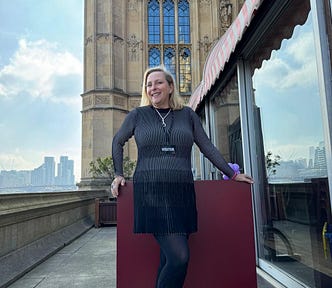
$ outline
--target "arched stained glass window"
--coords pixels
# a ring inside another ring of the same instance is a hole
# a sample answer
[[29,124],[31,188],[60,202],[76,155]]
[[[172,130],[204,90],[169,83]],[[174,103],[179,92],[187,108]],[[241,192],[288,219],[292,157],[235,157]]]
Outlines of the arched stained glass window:
[[179,91],[180,93],[184,93],[191,92],[191,53],[189,49],[187,48],[182,48],[180,52],[179,74]]
[[178,21],[179,25],[178,40],[181,43],[190,43],[190,16],[189,5],[188,0],[180,0],[178,4]]
[[166,45],[167,44],[175,43],[175,21],[174,6],[174,2],[171,0],[165,0],[163,4],[163,38],[164,36],[163,41]]
[[175,78],[176,78],[176,65],[175,60],[176,62],[176,55],[175,50],[176,49],[168,47],[170,48],[166,48],[164,54],[164,64],[168,71],[170,71]]
[[191,50],[192,48],[190,36],[190,0],[149,0],[147,6],[147,15],[148,33],[147,37],[148,41],[148,64],[150,68],[162,64],[172,73],[179,87],[179,92],[183,94],[191,94]]
[[160,43],[160,16],[159,1],[155,0],[151,0],[148,4],[148,38],[149,43]]
[[150,49],[149,50],[149,67],[152,67],[157,66],[161,64],[161,59],[160,50],[158,48],[154,47]]

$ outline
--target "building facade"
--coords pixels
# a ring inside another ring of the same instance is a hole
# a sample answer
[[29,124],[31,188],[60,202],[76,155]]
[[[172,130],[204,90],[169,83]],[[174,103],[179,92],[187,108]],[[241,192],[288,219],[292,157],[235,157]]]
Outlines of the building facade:
[[[144,72],[148,67],[163,64],[172,72],[177,81],[181,95],[187,100],[190,96],[192,91],[200,82],[205,61],[211,46],[215,43],[231,24],[241,8],[244,0],[197,0],[193,1],[183,0],[178,1],[136,0],[85,0],[84,55],[84,91],[82,95],[82,160],[81,185],[88,184],[91,176],[89,163],[99,157],[105,157],[111,155],[111,143],[113,136],[120,126],[126,114],[140,103],[141,87]],[[132,159],[136,159],[136,148],[132,141],[125,148],[125,154]]]
[[[128,111],[139,105],[143,73],[148,66],[163,64],[175,75],[182,96],[189,100],[189,104],[200,116],[206,131],[214,143],[229,162],[238,163],[242,171],[252,175],[256,181],[252,188],[256,239],[257,267],[287,287],[332,287],[332,249],[330,242],[332,235],[331,198],[330,193],[332,185],[332,150],[331,134],[332,122],[331,53],[332,49],[331,0],[282,0],[278,1],[260,0],[233,1],[199,0],[183,1],[131,0],[85,0],[84,63],[84,91],[82,95],[82,183],[90,182],[89,163],[97,158],[111,155],[112,137],[121,124]],[[222,175],[195,148],[192,156],[194,179],[221,179]],[[125,154],[135,160],[136,152],[134,143],[130,142],[125,148]]]

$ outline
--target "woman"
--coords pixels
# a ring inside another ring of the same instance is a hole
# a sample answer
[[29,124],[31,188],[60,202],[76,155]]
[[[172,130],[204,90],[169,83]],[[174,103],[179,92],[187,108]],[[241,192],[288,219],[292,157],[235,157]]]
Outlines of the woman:
[[152,233],[160,246],[160,262],[156,284],[157,288],[169,287],[173,288],[182,287],[185,279],[189,258],[188,238],[190,234],[197,231],[197,216],[193,176],[191,168],[191,150],[195,142],[202,152],[216,167],[233,180],[253,183],[252,177],[242,174],[236,174],[229,166],[215,146],[211,143],[204,130],[198,117],[192,109],[184,106],[176,90],[174,79],[171,74],[162,67],[149,68],[145,73],[142,91],[141,107],[136,108],[128,114],[119,130],[113,138],[112,154],[116,176],[112,183],[111,189],[114,197],[118,196],[119,185],[125,185],[122,166],[123,158],[123,146],[128,139],[134,135],[138,150],[138,157],[136,169],[133,177],[134,191],[134,233]]

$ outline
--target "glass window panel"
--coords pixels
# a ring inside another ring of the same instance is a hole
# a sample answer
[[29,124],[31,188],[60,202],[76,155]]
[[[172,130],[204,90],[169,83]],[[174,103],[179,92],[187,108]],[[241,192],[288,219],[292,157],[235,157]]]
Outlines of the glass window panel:
[[[164,64],[166,67],[173,75],[181,87],[179,90],[182,93],[187,93],[191,92],[191,53],[189,45],[187,50],[183,50],[183,48],[179,47],[179,43],[190,43],[190,9],[188,0],[180,0],[175,3],[175,1],[169,0],[158,1],[156,0],[150,0],[148,4],[147,12],[148,16],[148,44],[149,52],[148,56],[149,66],[154,66]],[[177,12],[178,18],[177,28],[175,25],[175,12]],[[163,44],[171,44],[170,47],[165,47],[163,50]],[[179,36],[179,39],[174,39],[177,32]],[[176,75],[178,71],[180,75]]]
[[155,0],[151,0],[148,4],[148,39],[149,43],[160,43],[160,16],[159,1]]
[[255,131],[257,146],[257,163],[259,171],[259,196],[262,201],[259,211],[259,257],[285,271],[310,287],[332,287],[332,249],[324,233],[324,225],[328,225],[328,232],[332,232],[330,201],[323,132],[317,71],[311,14],[303,26],[296,26],[291,39],[282,41],[282,45],[278,51],[273,51],[269,60],[263,62],[262,67],[255,70],[253,78],[254,93]]
[[175,43],[175,19],[174,2],[170,0],[166,0],[163,4],[163,25],[164,37],[163,41],[166,45],[167,44]]
[[152,67],[159,66],[161,63],[160,51],[159,49],[154,47],[149,50],[149,67]]
[[191,92],[191,53],[189,49],[188,48],[184,48],[180,50],[179,74],[179,92],[182,93],[187,93]]
[[179,37],[178,41],[181,43],[190,43],[190,15],[189,4],[187,0],[180,0],[178,6],[178,20],[179,26],[178,37]]
[[[237,81],[237,76],[235,73],[227,84],[217,96],[212,99],[214,125],[213,126],[215,130],[213,136],[215,145],[228,162],[239,164],[241,172],[243,169],[243,159],[241,129],[239,103],[239,97]],[[216,173],[215,179],[222,179],[222,173],[218,170]]]
[[173,48],[166,48],[164,52],[164,64],[168,71],[172,73],[173,76],[176,80],[176,64],[175,49]]

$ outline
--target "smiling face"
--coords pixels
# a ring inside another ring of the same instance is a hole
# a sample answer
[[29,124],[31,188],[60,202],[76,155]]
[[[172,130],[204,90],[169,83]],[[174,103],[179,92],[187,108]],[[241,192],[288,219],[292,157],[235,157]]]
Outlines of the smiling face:
[[173,91],[173,85],[168,83],[168,82],[165,77],[165,73],[161,71],[155,71],[148,75],[146,81],[146,92],[152,104],[155,108],[168,108],[170,107],[169,102],[170,96]]

